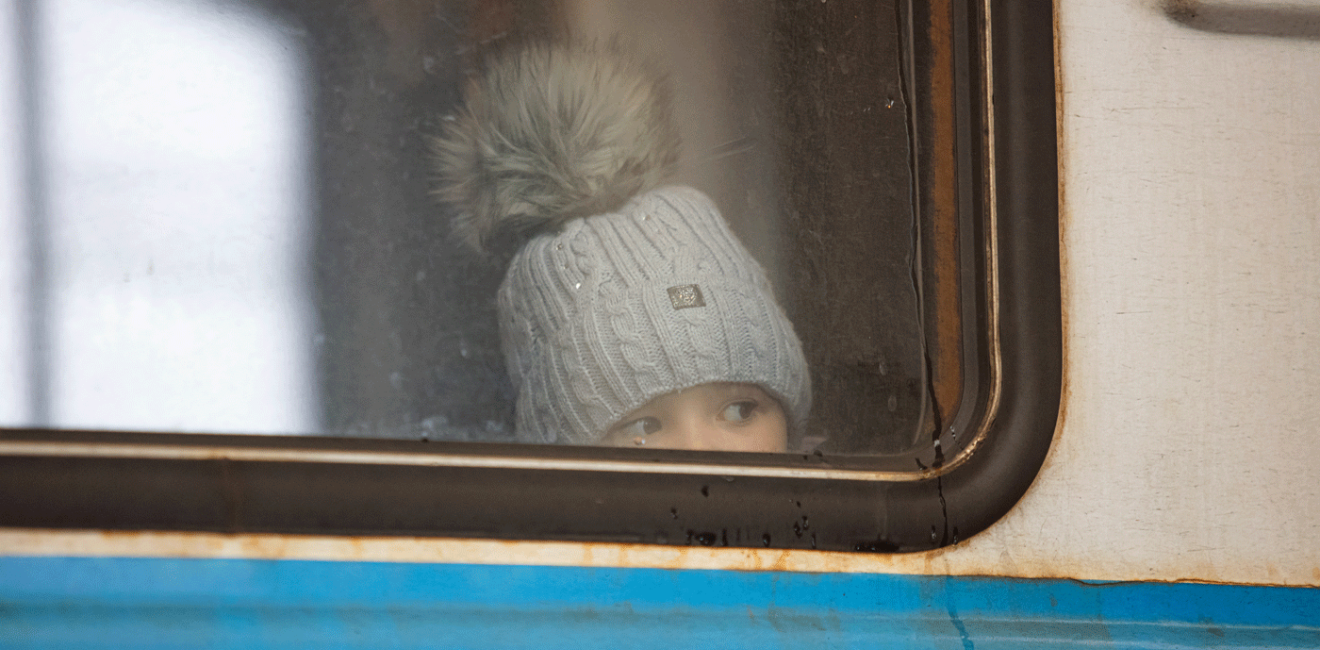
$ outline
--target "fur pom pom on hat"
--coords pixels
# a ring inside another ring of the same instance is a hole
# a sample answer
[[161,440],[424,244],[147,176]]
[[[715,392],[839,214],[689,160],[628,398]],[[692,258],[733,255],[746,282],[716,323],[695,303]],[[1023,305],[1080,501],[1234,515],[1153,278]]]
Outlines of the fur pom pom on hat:
[[516,410],[518,439],[535,443],[594,444],[621,418],[660,395],[715,381],[757,384],[781,402],[792,429],[802,426],[811,405],[810,379],[800,342],[776,301],[764,271],[740,243],[709,198],[692,188],[670,187],[651,191],[677,159],[677,131],[669,116],[670,95],[659,74],[614,49],[540,45],[496,58],[487,76],[469,87],[468,108],[434,147],[443,181],[438,193],[458,210],[453,227],[462,238],[481,250],[511,234],[525,239],[512,257],[498,294],[499,329],[508,372],[518,391]]
[[504,52],[492,59],[485,74],[471,83],[465,93],[466,106],[442,136],[431,141],[440,182],[436,194],[459,211],[454,220],[454,233],[475,249],[486,251],[500,237],[521,236],[561,226],[567,220],[616,210],[632,197],[657,186],[678,160],[679,135],[671,117],[672,94],[666,76],[616,46],[544,43]]

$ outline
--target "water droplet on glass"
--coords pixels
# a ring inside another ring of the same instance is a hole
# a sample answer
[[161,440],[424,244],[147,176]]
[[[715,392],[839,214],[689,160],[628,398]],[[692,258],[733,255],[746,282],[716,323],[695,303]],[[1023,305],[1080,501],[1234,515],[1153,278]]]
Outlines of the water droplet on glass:
[[895,412],[897,407],[897,399],[895,395],[890,395],[887,402],[887,407],[890,412]]
[[633,439],[633,444],[636,446],[643,446],[647,443],[644,437],[638,437]]
[[762,542],[765,547],[769,547],[771,544],[771,536],[767,533],[762,535]]
[[581,285],[581,282],[576,282],[574,286],[574,289],[580,289]]

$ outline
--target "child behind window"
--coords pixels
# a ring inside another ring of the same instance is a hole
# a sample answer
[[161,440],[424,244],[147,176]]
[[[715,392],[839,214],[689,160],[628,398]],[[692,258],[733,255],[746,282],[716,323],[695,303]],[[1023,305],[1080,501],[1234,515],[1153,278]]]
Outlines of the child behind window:
[[737,451],[786,452],[789,430],[800,430],[811,406],[810,380],[799,340],[777,302],[763,270],[733,234],[711,201],[692,187],[656,188],[678,159],[678,132],[671,119],[671,94],[664,76],[615,47],[537,44],[493,57],[485,74],[467,88],[465,109],[432,144],[441,183],[436,193],[455,208],[454,232],[478,250],[513,255],[498,295],[499,327],[508,370],[518,393],[516,409],[518,439],[529,443],[596,444]]

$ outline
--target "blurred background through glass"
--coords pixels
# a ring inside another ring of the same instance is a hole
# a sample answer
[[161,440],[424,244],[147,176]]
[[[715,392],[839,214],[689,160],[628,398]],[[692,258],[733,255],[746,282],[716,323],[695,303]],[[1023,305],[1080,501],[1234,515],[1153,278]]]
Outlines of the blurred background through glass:
[[0,426],[331,435],[511,442],[513,397],[500,354],[493,299],[504,269],[471,255],[448,236],[446,211],[432,200],[423,134],[437,133],[487,50],[510,41],[563,34],[624,41],[672,73],[685,152],[675,181],[710,194],[773,281],[812,365],[815,403],[809,431],[793,447],[845,453],[898,453],[917,445],[926,401],[919,297],[915,286],[912,187],[899,9],[886,2],[692,0],[444,2],[421,0],[0,0],[0,30],[12,36],[0,58],[0,354]]

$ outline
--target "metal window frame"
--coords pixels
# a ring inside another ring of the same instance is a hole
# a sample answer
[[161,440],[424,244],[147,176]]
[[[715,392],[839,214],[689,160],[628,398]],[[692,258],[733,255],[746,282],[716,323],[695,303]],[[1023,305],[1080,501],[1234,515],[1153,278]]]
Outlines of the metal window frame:
[[972,229],[980,235],[961,239],[971,259],[964,319],[975,324],[978,372],[971,372],[956,419],[962,438],[939,429],[911,467],[889,459],[816,455],[792,456],[369,440],[38,430],[0,430],[0,526],[12,527],[568,540],[892,552],[925,550],[958,542],[990,526],[1016,503],[1040,470],[1054,433],[1062,388],[1062,340],[1058,230],[1058,185],[1053,6],[1047,0],[968,3],[954,55],[967,63],[959,101],[976,115],[962,128],[960,202],[979,200]]

